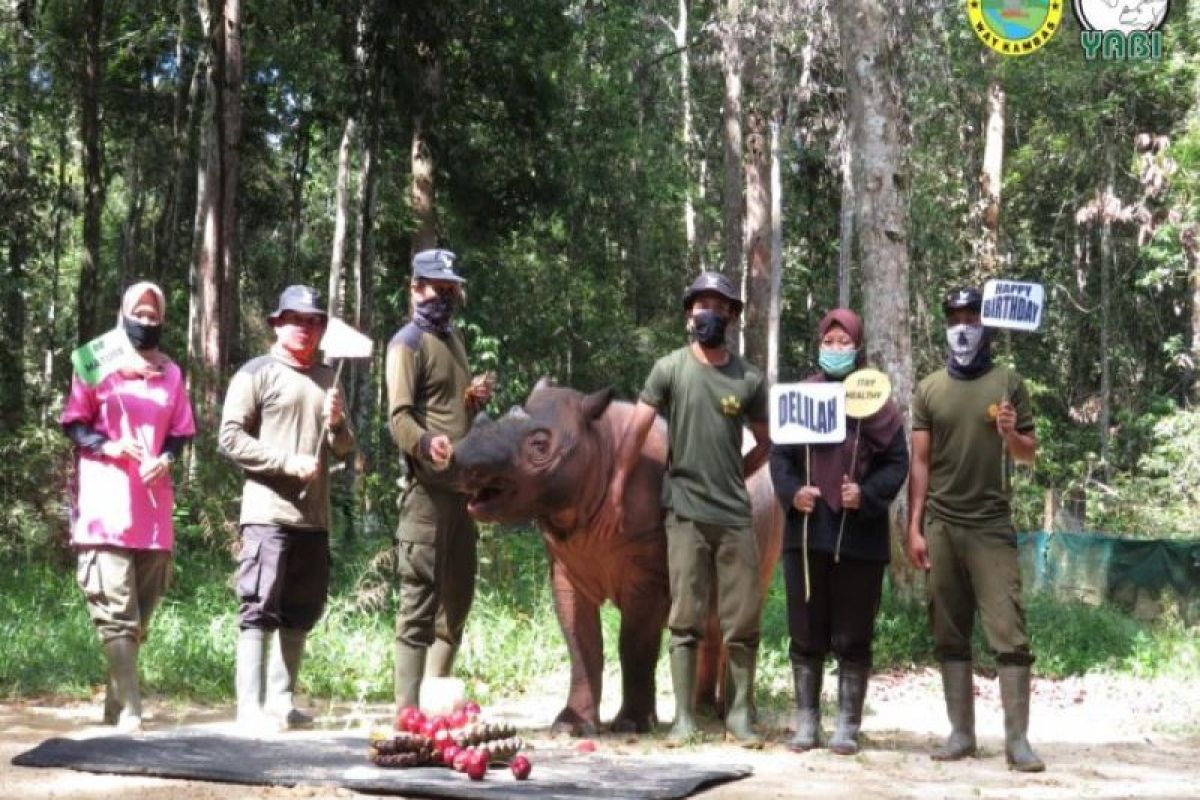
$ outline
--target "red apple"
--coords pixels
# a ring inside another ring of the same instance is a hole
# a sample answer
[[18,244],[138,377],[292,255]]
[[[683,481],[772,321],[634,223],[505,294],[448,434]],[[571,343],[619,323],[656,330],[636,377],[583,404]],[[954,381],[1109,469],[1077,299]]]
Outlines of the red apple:
[[450,729],[457,729],[465,726],[469,720],[468,715],[465,709],[460,707],[451,713],[447,719]]
[[473,754],[472,748],[462,748],[454,757],[452,762],[453,770],[461,772],[466,770],[467,765]]
[[426,717],[419,709],[415,709],[413,713],[409,715],[406,730],[412,733],[422,733],[426,721]]
[[473,701],[469,701],[464,704],[463,709],[469,718],[476,718],[480,716],[482,712],[480,705]]
[[468,759],[466,767],[466,772],[469,778],[473,780],[482,780],[487,771],[488,763],[487,754],[477,751]]
[[516,780],[526,780],[530,775],[532,767],[531,763],[526,756],[518,754],[514,757],[510,763],[510,769]]
[[414,713],[419,713],[417,708],[410,705],[406,705],[398,710],[396,717],[395,726],[397,730],[407,731],[411,719]]
[[455,761],[457,757],[463,750],[456,745],[452,743],[441,750],[441,754],[442,762],[448,767],[455,768]]
[[577,752],[584,753],[593,753],[596,749],[596,745],[591,739],[583,739],[576,746]]
[[442,751],[455,742],[450,732],[445,728],[437,728],[434,732],[432,739],[433,746],[437,751]]

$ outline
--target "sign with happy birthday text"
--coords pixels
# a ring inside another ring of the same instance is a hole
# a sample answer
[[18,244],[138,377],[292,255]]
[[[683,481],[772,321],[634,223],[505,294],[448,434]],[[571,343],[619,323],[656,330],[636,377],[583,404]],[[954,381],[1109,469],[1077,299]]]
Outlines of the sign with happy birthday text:
[[1001,280],[988,280],[984,286],[981,316],[982,325],[989,327],[1027,331],[1034,331],[1039,328],[1044,307],[1045,293],[1042,284]]
[[772,442],[780,444],[817,444],[840,443],[846,439],[845,387],[840,382],[812,382],[806,383],[779,384],[771,388],[769,399],[769,425]]

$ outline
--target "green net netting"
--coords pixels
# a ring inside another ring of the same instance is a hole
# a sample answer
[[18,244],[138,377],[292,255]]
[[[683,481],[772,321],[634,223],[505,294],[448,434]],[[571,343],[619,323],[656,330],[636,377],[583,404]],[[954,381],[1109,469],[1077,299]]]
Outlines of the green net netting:
[[1049,593],[1056,597],[1092,603],[1107,602],[1129,611],[1140,618],[1151,619],[1173,612],[1188,624],[1200,622],[1200,540],[1135,540],[1088,532],[1075,533],[1038,531],[1018,534],[1023,576],[1028,590]]

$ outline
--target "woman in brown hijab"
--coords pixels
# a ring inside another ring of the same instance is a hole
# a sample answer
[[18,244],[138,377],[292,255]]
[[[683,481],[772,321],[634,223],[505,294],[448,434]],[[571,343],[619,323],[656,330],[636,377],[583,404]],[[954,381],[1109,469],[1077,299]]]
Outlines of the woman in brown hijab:
[[[908,457],[901,412],[890,398],[876,414],[860,420],[848,419],[846,440],[838,445],[773,445],[770,463],[774,488],[787,513],[782,558],[786,589],[790,647],[796,698],[795,733],[788,743],[790,749],[803,752],[820,744],[819,702],[826,654],[832,651],[838,661],[839,715],[829,748],[839,754],[856,754],[864,700],[872,662],[871,649],[884,572],[889,559],[889,507],[907,477]],[[839,381],[865,364],[862,319],[852,311],[838,308],[828,312],[819,324],[819,371],[806,378],[806,382]]]

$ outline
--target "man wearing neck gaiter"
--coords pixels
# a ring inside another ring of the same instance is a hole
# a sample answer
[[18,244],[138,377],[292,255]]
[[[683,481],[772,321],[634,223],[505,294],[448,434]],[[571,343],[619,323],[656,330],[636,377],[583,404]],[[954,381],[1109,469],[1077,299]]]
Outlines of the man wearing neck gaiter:
[[1041,772],[1045,767],[1027,741],[1030,692],[1030,666],[1034,660],[1026,630],[1016,538],[1011,518],[1009,460],[1032,463],[1037,447],[1030,398],[1022,377],[1009,367],[992,364],[989,334],[981,324],[982,295],[973,287],[950,291],[943,300],[949,354],[946,368],[925,377],[914,391],[907,552],[915,567],[928,571],[929,615],[952,730],[946,744],[931,755],[936,760],[956,760],[976,754],[971,638],[976,609],[997,662],[1005,725],[1005,753],[1010,770]]
[[[744,307],[732,282],[718,272],[702,272],[683,295],[684,320],[692,342],[658,359],[647,378],[635,410],[623,431],[602,516],[602,535],[611,535],[622,518],[624,484],[636,463],[657,412],[667,419],[669,443],[668,465],[663,487],[671,601],[669,616],[671,672],[676,708],[670,739],[684,742],[700,733],[693,711],[699,647],[704,636],[711,595],[715,589],[721,632],[728,656],[728,676],[733,689],[724,720],[727,736],[747,746],[761,746],[762,740],[752,727],[754,679],[760,635],[761,598],[759,589],[757,540],[751,527],[751,507],[745,481],[769,456],[766,384],[761,372],[727,347],[727,334]],[[757,442],[743,457],[743,426],[748,424]]]
[[[322,616],[328,593],[330,558],[329,544],[330,506],[328,467],[332,458],[346,458],[355,445],[333,369],[318,360],[318,350],[327,319],[317,291],[305,285],[287,286],[269,319],[276,339],[268,354],[249,360],[234,376],[227,391],[219,433],[220,450],[245,472],[240,520],[241,540],[236,588],[240,601],[236,677],[238,727],[252,733],[310,725],[312,718],[294,707],[293,696],[308,634]],[[277,631],[278,645],[273,651],[269,643]]]
[[398,707],[418,705],[422,678],[449,676],[473,599],[477,564],[475,523],[467,512],[467,497],[455,488],[454,444],[467,435],[474,417],[489,401],[495,380],[489,373],[472,380],[463,336],[451,320],[462,305],[464,279],[454,271],[455,253],[442,249],[420,251],[413,257],[410,290],[412,320],[397,332],[388,345],[385,370],[389,401],[389,429],[401,452],[408,476],[402,489],[398,533],[399,608],[397,614],[393,689]]

